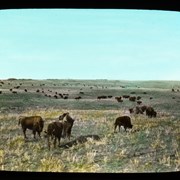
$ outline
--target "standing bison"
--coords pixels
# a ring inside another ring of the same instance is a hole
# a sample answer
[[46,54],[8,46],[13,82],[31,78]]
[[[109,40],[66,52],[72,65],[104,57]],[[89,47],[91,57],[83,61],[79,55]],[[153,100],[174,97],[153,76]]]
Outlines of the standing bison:
[[27,138],[26,133],[26,129],[29,129],[33,131],[34,137],[35,139],[36,137],[36,132],[38,133],[39,137],[41,137],[40,135],[43,129],[44,125],[44,121],[41,116],[20,116],[18,124],[20,125],[21,124],[24,135],[24,138]]
[[151,118],[154,117],[156,117],[157,113],[154,109],[154,108],[150,106],[146,108],[146,115]]
[[59,120],[61,120],[65,118],[65,120],[63,122],[63,132],[62,136],[66,138],[67,137],[70,141],[72,127],[74,123],[75,120],[68,114],[70,113],[64,113],[63,115],[59,116]]
[[52,140],[53,138],[54,140],[53,145],[54,143],[54,149],[56,146],[56,142],[58,138],[59,147],[60,145],[60,141],[62,136],[63,128],[63,122],[60,122],[57,121],[50,123],[47,128],[47,131],[44,132],[47,134],[48,147],[50,151],[50,136]]
[[[60,146],[60,141],[62,137],[64,138],[68,137],[69,141],[70,140],[71,132],[74,121],[75,120],[71,118],[68,112],[67,113],[63,113],[63,114],[59,116],[59,120],[62,120],[59,122],[60,121],[55,121],[49,124],[47,128],[47,132],[46,130],[45,132],[47,136],[48,146],[50,151],[50,136],[52,141],[54,139],[53,143],[54,145],[54,149],[56,146],[56,142],[58,139],[58,146]],[[67,119],[64,119],[65,118]]]
[[117,118],[116,119],[114,125],[114,132],[116,132],[117,125],[118,127],[119,125],[119,130],[120,132],[120,127],[123,126],[125,130],[125,132],[127,128],[131,128],[130,129],[134,126],[131,124],[131,118],[129,116],[123,115],[125,116],[121,116]]

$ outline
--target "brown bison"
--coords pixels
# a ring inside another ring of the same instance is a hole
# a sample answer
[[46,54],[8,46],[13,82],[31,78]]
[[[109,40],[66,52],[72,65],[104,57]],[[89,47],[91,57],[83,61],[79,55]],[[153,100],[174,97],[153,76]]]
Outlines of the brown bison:
[[108,97],[104,95],[101,96],[98,96],[97,99],[106,99]]
[[129,98],[131,96],[127,95],[123,95],[123,98]]
[[136,99],[136,97],[134,96],[130,96],[129,99],[129,101],[135,101]]
[[154,108],[150,106],[148,107],[147,107],[146,111],[146,115],[151,118],[154,117],[156,117],[157,113],[154,109]]
[[38,133],[39,137],[41,137],[40,135],[43,129],[44,125],[44,121],[41,116],[20,116],[18,124],[20,125],[21,124],[24,135],[24,138],[27,138],[26,133],[26,129],[29,129],[33,131],[34,137],[35,139],[36,137],[36,132]]
[[81,96],[78,96],[74,98],[77,100],[81,99]]
[[147,108],[147,106],[146,105],[142,105],[141,108],[142,112],[145,112]]
[[142,104],[142,101],[138,100],[137,103],[138,104],[140,104],[138,105]]
[[129,116],[123,115],[125,116],[121,116],[117,118],[116,119],[114,125],[114,132],[116,132],[117,125],[118,127],[119,125],[119,130],[120,132],[120,127],[123,126],[126,132],[127,127],[128,128],[132,128],[133,126],[131,123],[131,118]]
[[47,128],[47,131],[44,132],[47,134],[48,147],[50,151],[50,136],[52,140],[53,138],[54,140],[53,145],[54,143],[54,149],[56,146],[56,142],[58,138],[59,147],[60,145],[60,141],[62,136],[63,128],[63,122],[60,122],[57,121],[50,123]]
[[65,116],[69,114],[68,111],[67,113],[63,113],[63,114],[59,116],[59,120],[63,120]]
[[65,113],[59,116],[59,120],[63,120],[66,116],[66,120],[59,122],[60,121],[55,121],[49,124],[47,128],[47,131],[45,131],[46,135],[47,135],[48,147],[50,150],[50,136],[52,141],[54,139],[53,143],[54,145],[54,149],[56,146],[56,142],[58,139],[58,146],[60,146],[60,141],[62,137],[68,137],[70,141],[70,139],[72,126],[73,126],[74,119],[73,119],[70,117],[68,112],[66,113]]
[[137,100],[140,100],[141,98],[141,96],[137,96]]
[[119,102],[123,102],[122,97],[121,96],[118,96],[114,98]]
[[59,117],[59,120],[64,119],[64,116],[66,118],[63,122],[63,135],[62,135],[65,139],[67,137],[70,141],[70,139],[72,127],[74,123],[75,120],[70,116],[68,112],[66,113],[65,113]]

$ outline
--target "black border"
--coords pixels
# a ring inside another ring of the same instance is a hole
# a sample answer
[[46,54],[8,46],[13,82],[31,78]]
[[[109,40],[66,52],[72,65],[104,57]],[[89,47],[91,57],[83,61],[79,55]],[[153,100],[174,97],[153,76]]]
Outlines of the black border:
[[100,180],[104,180],[108,179],[113,180],[125,180],[123,179],[133,180],[137,178],[138,180],[142,178],[143,178],[143,180],[151,179],[151,180],[155,178],[159,179],[163,178],[167,179],[168,177],[173,178],[173,180],[179,179],[180,175],[180,173],[178,172],[167,172],[155,173],[157,172],[149,173],[104,173],[65,173],[57,172],[59,173],[53,172],[27,172],[9,171],[0,171],[0,178],[4,180],[4,179],[8,179],[12,178],[14,179],[18,178],[18,180],[24,180],[28,179],[33,180],[39,180],[43,179],[54,180],[58,179],[59,180],[69,179],[74,180],[85,180],[89,179],[94,180],[96,179]]
[[86,8],[97,9],[101,8],[106,9],[134,9],[155,10],[161,10],[180,11],[180,6],[178,0],[1,0],[0,3],[0,9],[11,9],[32,8]]

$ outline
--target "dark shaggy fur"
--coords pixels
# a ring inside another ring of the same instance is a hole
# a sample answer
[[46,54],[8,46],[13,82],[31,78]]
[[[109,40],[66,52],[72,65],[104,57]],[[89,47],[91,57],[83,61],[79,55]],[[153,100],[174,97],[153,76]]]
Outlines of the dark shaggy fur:
[[47,131],[44,132],[47,134],[48,147],[50,150],[50,136],[52,140],[53,138],[54,140],[53,145],[54,143],[54,149],[56,146],[56,142],[58,138],[58,142],[60,146],[60,141],[62,136],[63,128],[63,122],[59,122],[55,121],[55,122],[50,123],[47,128]]
[[157,112],[155,111],[153,107],[149,106],[150,107],[147,107],[146,111],[146,115],[151,118],[154,117],[158,116],[157,115]]
[[[60,141],[62,137],[66,138],[67,136],[70,141],[71,131],[74,121],[75,120],[71,118],[68,112],[66,113],[65,113],[59,116],[59,120],[64,120],[60,122],[56,121],[49,124],[47,128],[47,132],[46,130],[45,132],[47,136],[48,142],[48,146],[50,150],[50,136],[52,141],[52,139],[54,139],[54,143],[53,141],[54,147],[56,147],[56,143],[57,139],[59,143],[58,145],[60,146]],[[65,121],[64,119],[66,117]]]
[[70,140],[71,135],[71,131],[75,120],[68,114],[70,113],[66,113],[65,119],[66,118],[63,123],[64,123],[63,133],[63,137],[66,138],[66,137]]
[[63,114],[59,116],[59,120],[63,120],[65,116],[69,114],[68,111],[67,113],[63,113]]
[[44,121],[41,116],[32,116],[24,117],[26,116],[21,116],[19,119],[19,124],[18,122],[19,126],[21,124],[23,130],[24,136],[24,138],[27,138],[26,133],[26,129],[29,129],[33,131],[34,137],[35,139],[36,137],[36,132],[38,133],[39,137],[41,137],[40,135],[43,129],[44,125]]
[[125,130],[125,132],[127,128],[131,128],[130,129],[134,126],[131,124],[131,118],[128,116],[121,116],[117,118],[116,119],[114,125],[114,132],[116,132],[117,125],[118,127],[119,125],[119,130],[120,132],[120,127],[123,126]]

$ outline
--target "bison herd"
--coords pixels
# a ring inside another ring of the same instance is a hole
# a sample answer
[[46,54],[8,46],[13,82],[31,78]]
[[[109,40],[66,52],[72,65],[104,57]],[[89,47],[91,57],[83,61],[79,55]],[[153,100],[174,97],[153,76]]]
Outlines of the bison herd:
[[[56,147],[56,143],[58,139],[58,146],[60,146],[61,137],[62,138],[68,138],[69,142],[70,140],[72,128],[75,120],[70,116],[69,112],[66,112],[59,116],[58,120],[56,120],[52,122],[47,125],[47,129],[44,132],[47,139],[48,148],[50,149],[51,145],[51,141],[53,141],[54,148]],[[32,130],[35,140],[36,138],[36,133],[38,133],[40,139],[41,137],[41,132],[43,131],[44,125],[44,121],[42,117],[40,116],[21,116],[20,115],[18,124],[21,125],[25,139],[27,138],[26,133],[26,129]],[[114,124],[114,132],[116,132],[116,128],[119,127],[119,132],[122,125],[123,126],[126,132],[128,128],[129,129],[132,129],[133,126],[131,122],[131,117],[128,115],[123,115],[116,118]],[[137,114],[146,111],[146,115],[151,118],[152,117],[156,117],[157,113],[154,109],[155,108],[144,106],[140,107],[136,106],[135,111]],[[129,112],[132,113],[134,112],[134,109],[129,109]]]
[[[59,121],[55,121],[48,124],[47,128],[48,129],[44,131],[46,135],[48,142],[48,146],[50,150],[50,137],[52,141],[53,140],[54,147],[56,147],[56,143],[57,139],[60,146],[60,143],[61,137],[65,138],[67,137],[70,141],[72,126],[73,128],[74,119],[70,116],[68,112],[59,116]],[[27,129],[32,130],[35,140],[36,138],[36,133],[38,133],[38,134],[41,139],[41,132],[43,131],[44,125],[44,121],[41,116],[21,116],[20,115],[18,124],[21,125],[25,139],[27,138],[26,133],[26,131]]]

